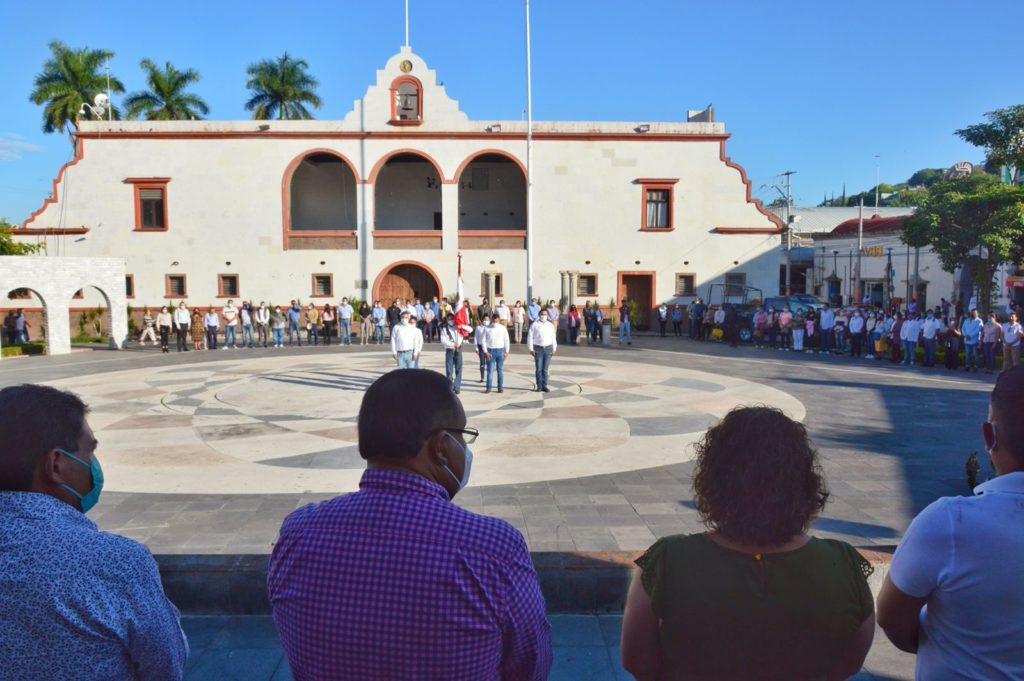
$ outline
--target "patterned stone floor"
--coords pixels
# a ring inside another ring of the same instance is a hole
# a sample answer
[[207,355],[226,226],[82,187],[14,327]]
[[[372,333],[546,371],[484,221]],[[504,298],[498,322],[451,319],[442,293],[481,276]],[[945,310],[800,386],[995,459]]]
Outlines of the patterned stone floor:
[[[174,366],[146,367],[67,379],[58,384],[81,395],[92,407],[91,424],[100,442],[108,491],[142,493],[230,494],[331,493],[356,489],[364,464],[357,447],[356,417],[365,388],[395,366],[386,352],[370,351],[347,355],[275,356],[249,361],[234,351],[229,359]],[[470,369],[461,394],[470,425],[482,431],[475,446],[474,487],[574,479],[582,474],[611,474],[683,462],[691,458],[691,443],[711,424],[737,404],[752,402],[777,405],[799,420],[806,414],[800,402],[781,391],[739,378],[674,367],[651,366],[602,358],[558,358],[550,393],[533,393],[533,365],[523,353],[509,358],[504,394],[484,394],[475,365]],[[425,353],[423,367],[443,370],[443,354]]]
[[[471,484],[456,500],[466,508],[506,519],[524,532],[533,551],[594,551],[643,550],[658,536],[701,529],[692,500],[688,444],[703,427],[734,403],[776,403],[805,422],[818,448],[833,495],[814,532],[863,546],[895,544],[914,514],[938,496],[967,493],[962,464],[970,451],[983,451],[978,424],[985,419],[991,377],[896,367],[886,362],[789,354],[649,337],[637,339],[633,348],[562,347],[552,370],[558,389],[541,399],[529,390],[531,369],[521,348],[513,348],[506,394],[483,395],[470,362],[463,397],[471,422],[483,432]],[[352,488],[358,475],[352,420],[362,387],[388,367],[384,356],[372,347],[234,351],[161,355],[153,351],[97,352],[0,362],[0,386],[27,381],[46,382],[80,391],[93,405],[107,477],[106,492],[92,515],[103,528],[146,541],[155,553],[260,553],[269,551],[282,518],[296,507]],[[443,357],[436,345],[424,351],[424,365],[439,369]]]

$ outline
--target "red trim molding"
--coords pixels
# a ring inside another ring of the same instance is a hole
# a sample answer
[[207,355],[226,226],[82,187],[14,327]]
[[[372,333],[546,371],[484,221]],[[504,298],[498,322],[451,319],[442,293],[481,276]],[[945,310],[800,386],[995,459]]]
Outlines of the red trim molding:
[[679,182],[679,178],[638,178],[633,182],[636,184],[663,184],[674,185]]
[[[641,180],[635,181],[641,185],[642,210],[641,217],[640,231],[652,233],[666,233],[674,231],[675,207],[674,185],[678,182],[678,179],[660,180]],[[647,194],[648,190],[660,190],[668,192],[668,223],[666,227],[651,227],[647,225]]]
[[395,156],[402,154],[409,154],[418,156],[432,165],[437,173],[439,181],[445,184],[452,184],[456,180],[446,180],[439,163],[432,157],[426,153],[420,150],[409,148],[402,148],[388,153],[379,159],[373,167],[366,180],[366,183],[375,184],[379,173],[386,163]]
[[434,237],[440,239],[443,235],[442,230],[409,230],[396,229],[392,230],[373,230],[370,235],[374,238],[394,239],[411,238],[429,238]]
[[475,152],[465,159],[457,168],[453,176],[453,182],[458,182],[466,168],[475,160],[481,156],[486,155],[498,155],[506,158],[514,162],[520,169],[525,180],[528,174],[525,164],[515,156],[509,152],[501,149],[490,148]]
[[[418,126],[423,124],[423,89],[422,84],[417,78],[407,75],[403,75],[398,77],[392,81],[390,88],[390,119],[389,124],[396,126]],[[396,106],[398,87],[405,83],[410,83],[415,86],[417,93],[417,108],[416,119],[410,120],[403,120],[398,118]]]
[[67,170],[84,158],[84,143],[81,138],[76,136],[74,143],[75,154],[72,160],[62,165],[58,172],[56,178],[52,181],[51,194],[49,198],[45,199],[41,207],[35,211],[22,223],[21,228],[24,229],[38,217],[49,205],[57,202],[58,198],[58,187],[62,181]]
[[[172,178],[166,177],[154,177],[142,178],[125,178],[124,183],[133,185],[135,228],[135,232],[167,232],[169,227],[168,214],[168,205],[169,201],[167,187]],[[163,198],[163,227],[143,227],[142,222],[142,214],[140,194],[141,189],[161,189]]]
[[[251,139],[259,138],[335,140],[397,139],[488,140],[526,140],[526,132],[495,132],[479,131],[457,132],[431,132],[404,130],[335,132],[319,131],[209,131],[139,131],[74,132],[74,136],[79,139]],[[727,134],[659,133],[541,132],[533,132],[534,140],[577,141],[690,142],[723,142],[729,138]]]
[[478,229],[462,229],[458,231],[458,238],[471,238],[478,237],[482,238],[491,237],[518,237],[525,238],[527,234],[527,230],[500,230]]
[[75,228],[19,228],[10,230],[13,235],[24,236],[38,236],[61,235],[83,235],[89,232],[90,228],[82,226]]
[[783,232],[781,229],[768,227],[717,227],[711,230],[714,233],[721,234],[744,235],[777,235]]
[[764,215],[773,223],[778,227],[772,234],[783,234],[785,226],[781,219],[774,215],[769,211],[765,209],[760,200],[752,198],[752,192],[751,183],[747,176],[744,168],[738,164],[733,162],[725,153],[725,146],[726,138],[723,137],[720,141],[720,160],[729,167],[738,171],[746,188],[746,201],[755,205],[758,211]]

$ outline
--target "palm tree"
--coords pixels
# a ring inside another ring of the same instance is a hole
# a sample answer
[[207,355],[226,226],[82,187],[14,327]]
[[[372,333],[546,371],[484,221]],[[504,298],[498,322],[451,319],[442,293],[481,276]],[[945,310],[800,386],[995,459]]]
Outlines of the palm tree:
[[[43,113],[43,131],[49,134],[63,129],[69,124],[77,127],[76,120],[83,104],[93,102],[96,95],[107,91],[107,76],[101,70],[103,64],[113,57],[114,53],[108,50],[94,50],[87,48],[73,50],[60,41],[50,42],[51,56],[44,65],[42,72],[35,77],[35,87],[30,96],[31,101],[40,105],[45,105]],[[112,93],[124,93],[124,86],[115,76],[109,76],[109,88]],[[120,118],[118,110],[113,107],[112,118]],[[87,108],[85,118],[97,118]]]
[[130,94],[124,101],[127,118],[136,118],[141,117],[147,120],[184,120],[200,118],[210,112],[207,104],[197,95],[185,91],[186,87],[199,81],[200,75],[195,69],[179,71],[168,61],[162,70],[150,59],[143,59],[140,63],[141,68],[145,71],[149,89]]
[[321,107],[321,101],[315,92],[318,82],[307,73],[308,64],[305,60],[292,58],[286,51],[282,56],[271,60],[265,60],[249,66],[246,71],[249,77],[246,85],[253,93],[244,108],[253,112],[253,119],[313,119],[312,115],[305,105],[311,105],[315,108]]

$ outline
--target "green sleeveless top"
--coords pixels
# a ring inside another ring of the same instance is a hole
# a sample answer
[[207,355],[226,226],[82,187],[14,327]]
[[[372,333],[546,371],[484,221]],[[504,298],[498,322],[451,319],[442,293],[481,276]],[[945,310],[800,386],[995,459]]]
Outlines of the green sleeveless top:
[[873,570],[853,547],[843,542],[813,538],[804,546],[788,552],[755,556],[724,548],[704,534],[670,536],[659,540],[636,562],[642,571],[642,582],[660,622],[659,635],[666,679],[710,681],[741,680],[817,681],[825,679],[831,662],[850,642],[862,623],[874,612],[874,601],[866,580]]

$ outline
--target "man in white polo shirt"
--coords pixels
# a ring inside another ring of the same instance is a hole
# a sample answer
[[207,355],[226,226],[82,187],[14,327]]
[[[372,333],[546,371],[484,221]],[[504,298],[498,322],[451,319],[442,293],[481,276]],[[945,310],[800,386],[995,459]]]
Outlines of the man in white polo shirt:
[[1024,331],[1018,321],[1016,313],[1010,313],[1008,322],[1002,324],[1003,357],[1004,361],[1003,366],[1004,371],[1020,365],[1020,349],[1022,337]]
[[487,362],[486,388],[484,393],[490,393],[492,384],[492,374],[496,373],[496,385],[498,393],[503,393],[503,365],[508,356],[510,349],[510,338],[506,327],[500,323],[500,317],[498,313],[493,313],[491,317],[491,324],[487,327],[484,335],[485,349],[485,358]]
[[926,507],[912,522],[895,553],[878,601],[878,623],[899,649],[917,654],[917,680],[1024,679],[1024,472],[1024,420],[1019,417],[1024,406],[1024,367],[1004,371],[999,377],[991,397],[988,421],[981,426],[985,442],[998,477],[975,488],[973,497],[945,497]]
[[403,311],[400,318],[400,323],[393,329],[391,338],[392,354],[398,368],[417,368],[419,358],[423,345],[423,336],[420,330],[412,322],[411,317],[408,313]]
[[557,342],[555,325],[548,319],[548,310],[544,309],[540,313],[538,320],[531,325],[528,334],[527,346],[530,353],[535,359],[536,391],[550,392],[548,385],[548,379],[550,362],[557,350]]

